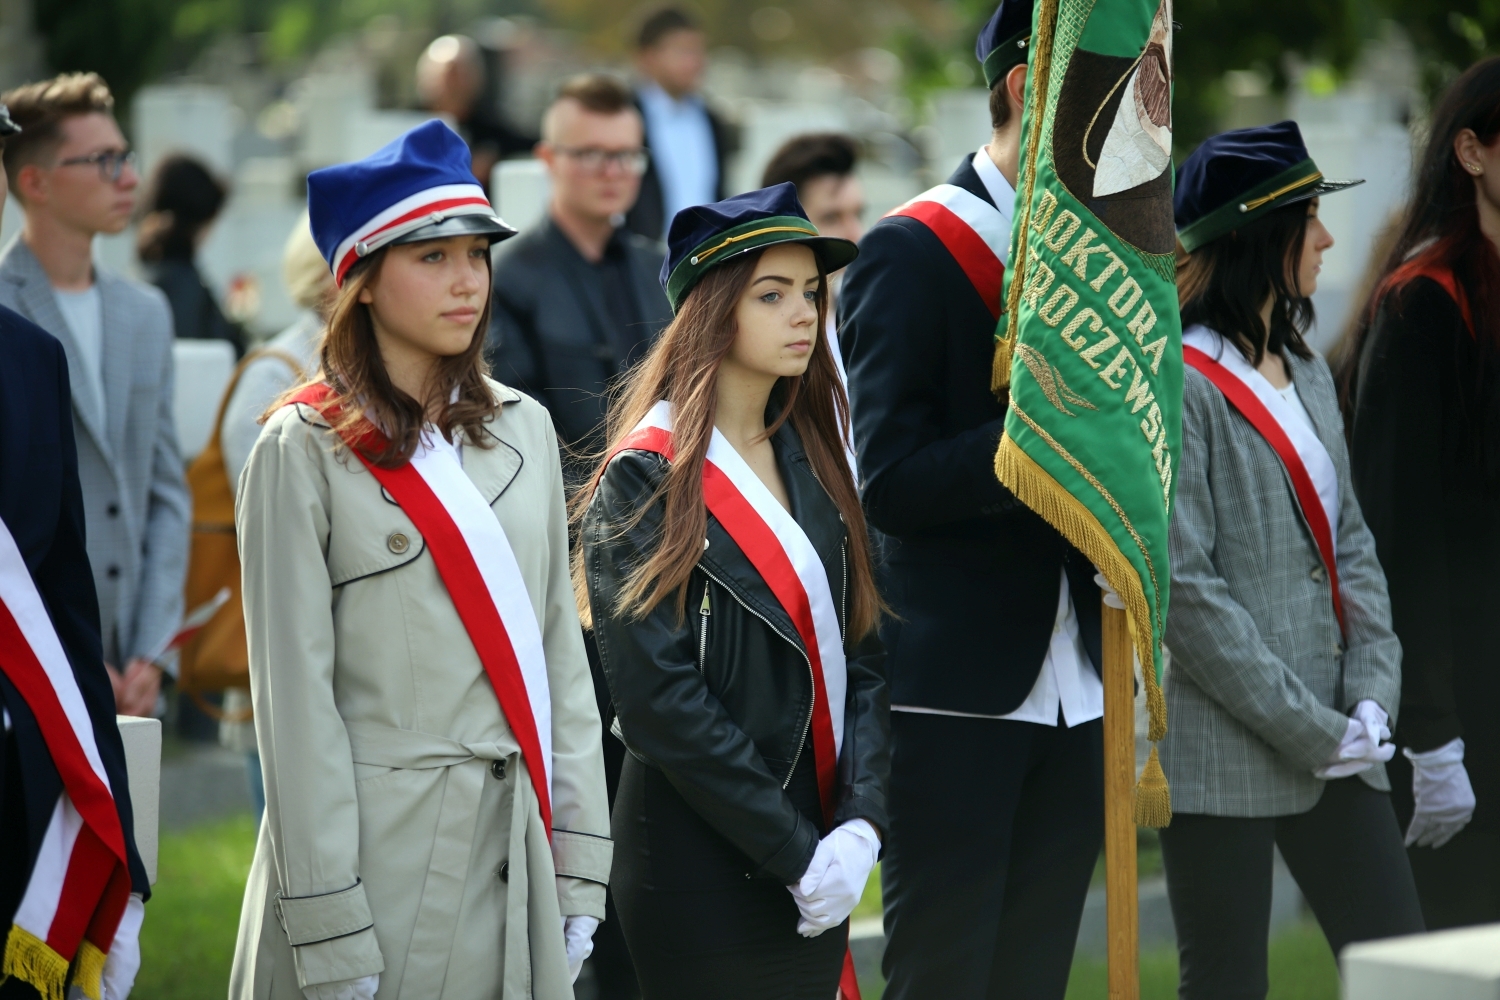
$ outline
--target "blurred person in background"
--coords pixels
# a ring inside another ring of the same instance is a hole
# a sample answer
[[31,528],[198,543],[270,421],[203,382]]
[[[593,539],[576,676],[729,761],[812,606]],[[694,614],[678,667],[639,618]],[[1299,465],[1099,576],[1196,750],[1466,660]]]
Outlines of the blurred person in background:
[[[416,85],[419,98],[428,110],[449,117],[470,148],[473,174],[482,187],[488,189],[493,165],[506,156],[529,151],[536,140],[522,134],[504,122],[498,113],[499,82],[491,80],[484,49],[472,38],[462,35],[444,35],[432,41],[419,58],[416,69]],[[498,54],[492,54],[492,63],[498,62]]]
[[[622,227],[621,220],[637,199],[648,156],[643,146],[642,122],[627,86],[608,74],[585,74],[566,81],[543,118],[543,138],[535,151],[547,170],[552,191],[545,216],[535,227],[497,249],[494,273],[494,317],[486,350],[496,378],[535,397],[548,408],[562,443],[573,453],[591,452],[599,448],[610,382],[642,355],[655,336],[671,319],[671,310],[658,279],[664,255],[661,246]],[[573,461],[564,461],[572,480],[584,473]]]
[[175,670],[175,655],[161,656],[182,620],[190,508],[173,416],[172,312],[166,297],[155,287],[131,281],[94,264],[93,237],[123,231],[133,214],[138,183],[131,152],[113,116],[113,96],[96,74],[67,74],[13,89],[0,97],[24,131],[7,141],[3,160],[12,193],[25,207],[25,228],[0,253],[0,302],[34,321],[62,341],[68,358],[89,555],[99,600],[104,654],[121,714],[154,715],[165,670]]
[[[312,237],[307,216],[304,212],[289,235],[283,254],[283,278],[293,301],[303,312],[289,327],[247,355],[231,381],[215,433],[220,473],[227,478],[230,495],[234,494],[241,474],[261,430],[263,416],[272,401],[316,371],[322,335],[336,290],[332,274]],[[263,813],[265,805],[263,776],[250,712],[251,702],[249,688],[231,688],[225,691],[219,731],[220,744],[246,756],[248,787],[257,820]],[[226,612],[244,618],[242,609],[228,608]],[[243,631],[236,638],[243,644]]]
[[[763,187],[789,182],[795,185],[798,198],[813,223],[821,233],[858,243],[865,232],[863,217],[866,209],[863,185],[855,173],[859,157],[858,145],[854,137],[838,133],[809,133],[790,138],[775,152],[764,170],[761,182]],[[842,381],[847,385],[847,377],[837,336],[836,309],[838,294],[844,271],[829,275],[830,304],[825,331]]]
[[178,338],[223,340],[233,345],[237,359],[245,353],[244,331],[226,319],[214,296],[204,282],[194,259],[198,250],[203,245],[228,196],[228,187],[197,159],[180,153],[164,157],[150,179],[137,235],[137,252],[146,278],[164,292],[172,308],[175,333]]
[[707,39],[698,21],[684,10],[668,6],[649,15],[642,24],[637,37],[635,63],[639,78],[635,97],[645,123],[646,146],[652,152],[638,201],[630,211],[626,224],[631,230],[654,241],[663,239],[667,221],[682,209],[719,200],[725,196],[727,159],[734,151],[736,139],[728,125],[706,104],[700,93],[707,60]]
[[[586,74],[565,82],[543,118],[543,138],[536,151],[549,173],[551,192],[547,213],[535,227],[502,245],[495,256],[492,324],[486,351],[496,378],[533,396],[547,407],[564,449],[564,471],[572,487],[588,473],[584,458],[602,447],[602,430],[611,383],[642,356],[673,315],[658,278],[665,255],[660,245],[622,227],[622,218],[637,198],[647,158],[640,115],[625,84],[606,74]],[[609,917],[596,936],[596,950],[590,961],[601,1000],[635,996],[635,974],[609,898]],[[606,730],[613,719],[613,708],[591,631],[585,634],[598,707]],[[603,740],[607,789],[612,804],[624,757],[624,745],[612,736]]]
[[1500,640],[1500,582],[1494,570],[1500,558],[1500,254],[1500,58],[1479,61],[1455,81],[1433,110],[1426,148],[1414,162],[1413,198],[1346,356],[1343,384],[1350,421],[1354,481],[1389,582],[1394,628],[1403,648],[1401,714],[1394,738],[1403,751],[1389,763],[1392,794],[1429,929],[1500,921],[1500,724],[1488,713],[1500,700],[1500,674],[1493,665]]

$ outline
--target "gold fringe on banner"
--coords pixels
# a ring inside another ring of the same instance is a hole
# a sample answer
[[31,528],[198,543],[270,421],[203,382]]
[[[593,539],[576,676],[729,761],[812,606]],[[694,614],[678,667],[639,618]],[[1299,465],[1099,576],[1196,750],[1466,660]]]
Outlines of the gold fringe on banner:
[[91,942],[85,938],[80,945],[73,978],[73,983],[80,988],[89,1000],[102,1000],[102,976],[106,961],[106,955]]
[[[1166,703],[1155,672],[1153,615],[1137,572],[1093,513],[1068,491],[1006,434],[1002,438],[995,459],[996,476],[1016,497],[1045,520],[1094,563],[1126,605],[1127,619],[1145,687],[1149,720],[1147,738],[1153,745],[1166,736]],[[1137,787],[1135,813],[1137,825],[1160,828],[1169,824],[1171,816],[1169,788],[1154,745]],[[1016,414],[1056,448],[1056,444],[1017,407]]]
[[1031,43],[1031,62],[1028,74],[1028,103],[1034,109],[1030,122],[1031,128],[1026,140],[1026,154],[1021,164],[1022,214],[1019,227],[1012,231],[1021,235],[1015,237],[1007,267],[1012,275],[1005,306],[1006,330],[1004,335],[997,337],[992,364],[992,392],[998,394],[1009,386],[1013,350],[1018,330],[1019,307],[1027,256],[1027,241],[1035,183],[1035,166],[1038,161],[1049,90],[1051,64],[1059,0],[1039,0],[1034,16],[1036,28]]
[[19,925],[12,925],[6,945],[3,963],[0,967],[0,981],[12,977],[32,986],[43,1000],[65,1000],[67,978],[69,963],[43,941]]

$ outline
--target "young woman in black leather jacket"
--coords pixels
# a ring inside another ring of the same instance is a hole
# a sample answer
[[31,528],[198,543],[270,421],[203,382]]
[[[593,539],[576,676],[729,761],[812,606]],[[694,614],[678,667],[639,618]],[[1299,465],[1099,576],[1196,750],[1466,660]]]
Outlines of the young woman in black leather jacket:
[[858,495],[841,443],[848,407],[821,329],[828,301],[825,274],[853,259],[853,243],[818,237],[787,184],[684,211],[673,221],[665,283],[677,317],[628,378],[609,416],[610,455],[580,499],[581,545],[574,572],[584,616],[591,616],[627,755],[613,814],[615,861],[610,881],[645,999],[685,997],[828,1000],[839,986],[854,987],[847,959],[847,921],[874,863],[887,822],[888,702],[876,622],[880,609]]

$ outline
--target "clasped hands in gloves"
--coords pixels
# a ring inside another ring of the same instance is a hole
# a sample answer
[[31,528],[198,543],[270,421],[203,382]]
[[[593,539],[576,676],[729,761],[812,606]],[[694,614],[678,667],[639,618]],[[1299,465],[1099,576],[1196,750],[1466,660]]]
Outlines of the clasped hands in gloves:
[[805,873],[797,883],[787,887],[795,899],[801,916],[797,928],[799,934],[810,939],[844,922],[850,915],[862,896],[868,877],[876,862],[880,849],[880,838],[871,824],[862,818],[843,823],[821,840]]
[[1417,753],[1406,747],[1402,752],[1413,765],[1414,814],[1405,838],[1405,845],[1438,848],[1443,846],[1469,822],[1475,809],[1476,799],[1468,774],[1463,764],[1465,746],[1462,738],[1457,738],[1434,750]]
[[1379,763],[1388,762],[1395,754],[1395,745],[1389,742],[1392,733],[1388,727],[1389,715],[1373,700],[1367,699],[1358,702],[1348,721],[1345,735],[1330,761],[1314,771],[1315,777],[1326,780],[1338,779],[1357,774]]

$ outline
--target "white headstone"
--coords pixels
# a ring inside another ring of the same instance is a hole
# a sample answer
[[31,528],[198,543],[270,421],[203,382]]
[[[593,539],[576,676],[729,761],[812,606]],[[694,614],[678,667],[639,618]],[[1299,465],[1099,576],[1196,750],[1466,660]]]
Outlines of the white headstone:
[[779,147],[789,139],[797,135],[812,132],[847,132],[849,128],[848,116],[839,105],[831,103],[793,102],[771,102],[746,99],[741,106],[741,147],[737,157],[729,168],[727,188],[731,194],[758,188],[766,165]]
[[172,346],[175,371],[173,410],[180,449],[184,460],[191,460],[206,446],[224,389],[235,366],[234,349],[228,342],[220,340],[177,339]]
[[124,747],[134,826],[134,838],[150,884],[155,884],[157,879],[162,731],[160,720],[117,715],[117,723]]
[[981,88],[974,87],[937,92],[932,99],[931,125],[935,131],[936,145],[930,152],[932,160],[932,172],[938,179],[946,179],[964,157],[971,156],[980,146],[985,144],[992,132],[989,110],[989,92]]
[[1345,1000],[1500,1000],[1500,923],[1349,945],[1340,956]]
[[232,170],[232,146],[234,135],[240,123],[240,116],[227,91],[219,87],[197,84],[172,84],[145,87],[135,96],[132,107],[134,143],[139,159],[138,166],[144,181],[164,155],[175,152],[187,153],[200,159],[214,171],[227,176]]
[[490,187],[491,201],[505,222],[522,231],[530,228],[543,218],[550,195],[550,182],[544,165],[540,160],[528,158],[504,160],[497,163],[492,170]]

